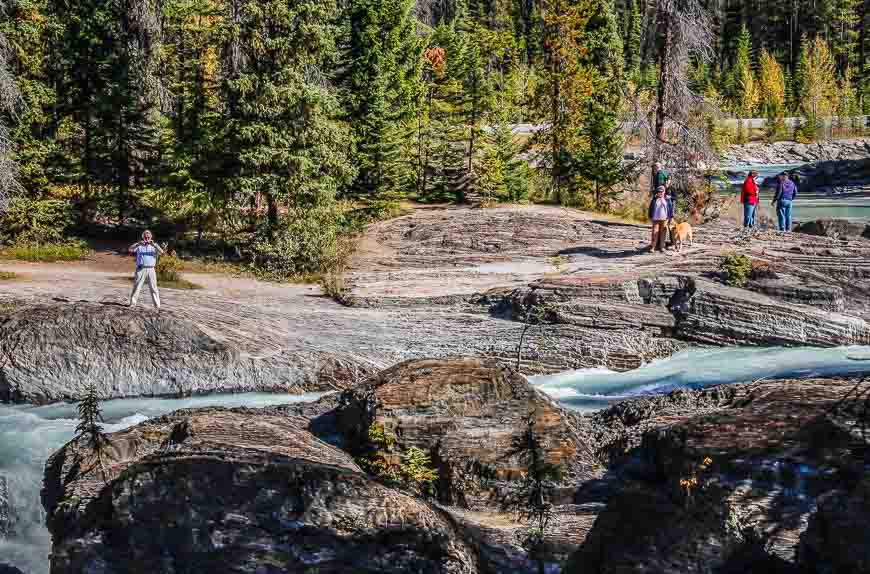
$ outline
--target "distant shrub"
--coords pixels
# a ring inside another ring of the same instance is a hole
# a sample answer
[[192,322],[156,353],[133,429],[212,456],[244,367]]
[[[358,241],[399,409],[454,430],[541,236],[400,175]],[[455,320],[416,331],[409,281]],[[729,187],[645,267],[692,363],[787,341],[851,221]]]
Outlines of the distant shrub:
[[67,239],[43,243],[35,241],[20,241],[3,249],[0,254],[3,258],[34,262],[51,262],[80,260],[86,258],[91,252],[86,243],[79,239]]
[[752,269],[751,259],[745,255],[739,254],[729,254],[724,257],[719,269],[722,271],[724,280],[726,284],[739,287],[744,285],[749,277]]
[[18,244],[49,243],[58,243],[63,241],[64,234],[73,221],[73,210],[69,201],[53,199],[34,199],[21,197],[12,201],[8,209],[0,217],[0,232],[5,240]]
[[161,282],[177,282],[182,279],[181,272],[183,267],[183,263],[181,259],[174,255],[166,254],[159,257],[155,269],[158,281]]

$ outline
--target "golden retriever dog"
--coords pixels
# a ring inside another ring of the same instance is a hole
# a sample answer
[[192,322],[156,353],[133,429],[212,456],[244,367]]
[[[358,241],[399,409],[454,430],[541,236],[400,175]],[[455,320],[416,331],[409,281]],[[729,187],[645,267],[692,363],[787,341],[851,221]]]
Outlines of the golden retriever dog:
[[688,241],[689,245],[693,245],[693,231],[691,225],[687,222],[677,223],[673,221],[670,228],[670,232],[674,242],[674,247],[677,252],[681,251],[683,245]]

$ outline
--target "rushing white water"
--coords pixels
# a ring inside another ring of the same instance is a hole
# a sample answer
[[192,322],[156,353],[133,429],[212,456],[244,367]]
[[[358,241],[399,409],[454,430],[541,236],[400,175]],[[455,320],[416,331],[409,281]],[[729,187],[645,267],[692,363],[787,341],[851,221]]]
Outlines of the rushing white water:
[[669,358],[655,361],[630,372],[616,372],[605,369],[586,369],[532,378],[532,383],[570,408],[583,411],[597,410],[621,399],[639,395],[664,393],[679,387],[698,388],[720,384],[751,381],[762,379],[870,372],[870,346],[852,346],[825,349],[815,348],[757,348],[751,347],[692,349],[680,352]]
[[[6,478],[14,511],[17,517],[14,537],[8,541],[0,541],[0,563],[6,562],[30,574],[48,573],[48,555],[50,548],[50,536],[44,524],[44,514],[39,497],[45,461],[56,450],[72,438],[77,422],[77,409],[75,404],[57,404],[39,407],[0,404],[0,474]],[[124,399],[104,402],[102,406],[106,431],[111,432],[121,430],[153,417],[179,409],[208,406],[257,407],[315,400],[323,394],[292,395],[247,393],[232,395],[215,395],[182,399]]]
[[[656,361],[634,371],[618,373],[604,369],[589,369],[533,378],[532,382],[570,408],[586,411],[598,409],[618,400],[643,394],[662,393],[677,387],[693,388],[765,378],[870,372],[870,347],[842,347],[830,349],[802,348],[768,348],[693,349],[679,353],[668,359]],[[14,510],[18,517],[13,541],[0,542],[0,563],[7,562],[31,574],[47,574],[50,537],[44,525],[44,516],[39,497],[44,464],[50,454],[71,438],[77,423],[76,405],[57,404],[40,407],[0,405],[0,472],[8,481]],[[103,405],[107,431],[116,431],[177,409],[217,405],[257,407],[313,400],[319,395],[240,394],[236,395],[217,395],[184,399],[134,399],[107,401]]]

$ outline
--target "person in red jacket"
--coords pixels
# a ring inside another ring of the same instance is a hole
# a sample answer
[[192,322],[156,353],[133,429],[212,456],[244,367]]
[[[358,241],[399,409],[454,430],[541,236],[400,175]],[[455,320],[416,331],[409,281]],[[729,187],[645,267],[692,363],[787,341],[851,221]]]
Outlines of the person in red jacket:
[[742,186],[741,201],[743,205],[744,215],[743,227],[750,228],[754,227],[755,219],[755,212],[757,208],[759,189],[755,179],[759,175],[757,171],[751,171]]

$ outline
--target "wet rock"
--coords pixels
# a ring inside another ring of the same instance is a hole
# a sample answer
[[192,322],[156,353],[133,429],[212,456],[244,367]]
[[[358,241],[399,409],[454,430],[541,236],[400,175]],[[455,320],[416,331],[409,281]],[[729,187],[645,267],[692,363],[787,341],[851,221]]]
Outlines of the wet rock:
[[253,410],[210,409],[180,411],[110,435],[110,445],[100,458],[73,441],[52,456],[47,464],[42,498],[53,540],[51,574],[188,572],[293,573],[404,573],[408,572],[472,574],[477,572],[476,560],[444,514],[424,502],[367,479],[351,457],[319,440],[305,430],[307,419]]
[[156,313],[148,309],[132,309],[120,306],[85,303],[59,303],[17,308],[0,322],[0,355],[4,359],[0,368],[0,401],[43,403],[64,400],[79,400],[87,384],[94,383],[101,398],[168,395],[179,396],[212,392],[267,391],[298,392],[333,389],[346,380],[341,375],[342,366],[309,357],[299,362],[283,355],[267,358],[256,358],[210,334],[186,319],[167,310]]
[[839,219],[820,219],[799,224],[795,227],[794,231],[796,232],[835,238],[870,238],[870,225],[862,222]]
[[847,345],[862,345],[870,343],[870,325],[862,319],[791,303],[786,304],[762,294],[728,286],[701,278],[685,277],[682,289],[675,294],[670,307],[676,318],[675,332],[678,337],[691,341],[719,345],[806,345],[824,347]]
[[828,494],[820,499],[817,511],[810,520],[808,528],[802,536],[798,553],[798,559],[808,572],[829,573],[870,573],[870,541],[867,536],[870,531],[870,480],[865,480],[851,492],[836,491]]
[[519,479],[526,468],[514,450],[513,441],[525,432],[531,419],[536,434],[545,446],[546,461],[564,466],[573,482],[581,482],[597,476],[597,462],[587,436],[579,427],[580,418],[563,409],[547,396],[530,385],[524,376],[493,361],[463,358],[459,359],[409,361],[382,372],[364,387],[345,391],[339,411],[340,428],[347,438],[347,449],[367,443],[369,428],[375,425],[381,428],[390,441],[395,441],[397,452],[414,446],[429,453],[439,472],[438,497],[444,503],[476,508],[498,505],[486,498],[491,494],[478,478],[479,474],[507,481]]
[[13,533],[13,529],[15,522],[15,516],[13,512],[12,504],[10,499],[7,481],[5,476],[0,475],[0,540],[9,538]]

